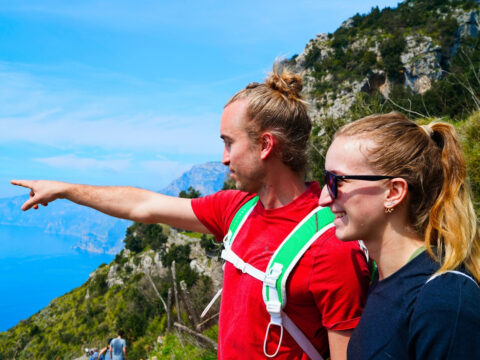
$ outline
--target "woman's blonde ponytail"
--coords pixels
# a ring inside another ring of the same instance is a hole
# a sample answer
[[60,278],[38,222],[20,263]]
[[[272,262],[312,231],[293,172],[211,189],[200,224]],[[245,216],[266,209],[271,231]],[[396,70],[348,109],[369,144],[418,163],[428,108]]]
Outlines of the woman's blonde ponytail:
[[[438,259],[441,264],[440,272],[457,268],[463,263],[476,279],[480,281],[480,242],[477,222],[469,187],[466,181],[466,166],[464,156],[453,126],[445,123],[433,123],[429,126],[432,131],[430,136],[435,145],[441,148],[441,162],[443,170],[443,182],[442,187],[430,211],[427,226],[425,230],[425,241],[427,249],[431,255]],[[436,247],[437,251],[433,253],[432,246]]]

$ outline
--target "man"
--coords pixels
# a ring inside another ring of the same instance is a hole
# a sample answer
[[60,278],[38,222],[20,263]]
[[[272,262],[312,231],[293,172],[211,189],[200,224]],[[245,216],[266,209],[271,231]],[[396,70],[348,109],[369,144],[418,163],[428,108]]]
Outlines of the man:
[[[306,104],[300,97],[301,77],[288,73],[278,74],[274,72],[263,84],[254,83],[237,93],[227,104],[221,117],[220,134],[225,144],[222,162],[227,166],[238,190],[224,191],[198,199],[185,199],[170,197],[145,190],[127,187],[100,187],[48,181],[12,181],[13,184],[31,188],[31,197],[22,207],[23,211],[62,197],[117,217],[148,223],[162,222],[175,227],[206,233],[213,233],[219,241],[228,233],[230,224],[238,210],[257,194],[259,200],[239,231],[232,248],[242,260],[264,272],[271,256],[296,225],[317,206],[320,189],[317,183],[306,184],[303,180],[307,161],[307,145],[312,125],[307,113]],[[334,235],[334,229],[330,229],[314,242],[301,258],[287,282],[287,302],[285,312],[322,356],[330,356],[332,360],[345,359],[347,346],[351,331],[357,324],[364,304],[368,279],[368,270],[362,253],[356,244],[340,242]],[[227,262],[225,269],[219,324],[219,359],[263,359],[274,354],[276,359],[308,359],[307,355],[292,337],[277,326],[270,326],[270,318],[262,298],[262,283]]]
[[128,360],[128,358],[126,350],[126,342],[123,338],[124,334],[123,330],[119,330],[117,334],[117,338],[114,338],[110,343],[111,352],[111,356],[112,360]]

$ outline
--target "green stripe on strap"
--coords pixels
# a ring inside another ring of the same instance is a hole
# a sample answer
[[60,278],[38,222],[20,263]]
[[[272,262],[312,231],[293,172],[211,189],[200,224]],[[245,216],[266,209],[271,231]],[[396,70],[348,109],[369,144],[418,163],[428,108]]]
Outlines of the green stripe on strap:
[[246,219],[246,218],[253,208],[257,203],[260,197],[256,196],[247,202],[238,210],[233,219],[229,227],[229,233],[231,233],[228,240],[228,245],[231,245],[238,231],[240,226]]
[[[272,257],[267,268],[267,274],[274,263],[278,263],[283,265],[283,270],[276,283],[276,288],[279,296],[278,297],[281,302],[283,308],[285,300],[282,289],[284,280],[287,280],[290,272],[295,265],[316,238],[316,234],[323,232],[325,227],[332,224],[334,216],[329,208],[319,208],[313,211],[303,220],[296,227],[278,248],[276,252]],[[266,291],[266,299],[269,300],[269,291]]]

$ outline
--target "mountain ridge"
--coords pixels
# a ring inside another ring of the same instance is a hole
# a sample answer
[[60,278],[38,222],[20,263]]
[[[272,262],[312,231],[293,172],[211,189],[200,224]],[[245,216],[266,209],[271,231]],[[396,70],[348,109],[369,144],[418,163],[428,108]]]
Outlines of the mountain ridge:
[[161,193],[172,196],[177,196],[182,190],[186,191],[191,186],[200,192],[202,196],[211,194],[221,189],[225,180],[227,179],[228,171],[228,167],[217,161],[212,161],[192,166],[192,168],[184,173],[178,178],[173,181],[166,187],[159,191]]

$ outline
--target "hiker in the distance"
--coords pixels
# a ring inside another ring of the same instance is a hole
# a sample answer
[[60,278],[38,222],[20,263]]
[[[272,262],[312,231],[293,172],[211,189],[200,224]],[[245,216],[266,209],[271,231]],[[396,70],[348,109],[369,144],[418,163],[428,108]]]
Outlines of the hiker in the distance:
[[107,344],[99,353],[99,360],[103,360],[101,359],[108,360],[112,360],[112,357],[111,348],[110,344],[113,339],[111,337],[109,340],[108,338]]
[[119,330],[117,334],[117,337],[111,340],[110,345],[110,350],[112,358],[112,360],[128,360],[127,352],[126,347],[126,340],[122,337],[124,336],[124,332],[123,330]]
[[[262,83],[252,83],[233,96],[224,107],[220,125],[220,135],[224,142],[223,164],[227,166],[238,190],[221,191],[206,197],[195,199],[176,198],[140,189],[127,187],[100,187],[48,181],[12,181],[13,184],[31,188],[31,197],[22,207],[23,211],[62,197],[113,216],[148,223],[164,223],[175,227],[214,235],[220,242],[228,233],[225,271],[219,321],[218,358],[223,359],[265,359],[267,355],[279,359],[318,359],[330,356],[332,360],[345,359],[347,345],[352,331],[358,323],[365,301],[369,278],[369,272],[364,253],[356,242],[343,243],[334,236],[333,216],[328,209],[317,209],[321,189],[316,182],[304,183],[307,161],[307,147],[312,126],[307,110],[307,106],[300,94],[302,87],[301,77],[287,72],[281,74],[274,72]],[[294,229],[309,214],[308,218],[283,249],[283,259],[274,258],[266,274],[267,267],[275,252]],[[262,294],[264,290],[267,294],[265,303]],[[304,243],[304,248],[294,248]],[[292,269],[290,276],[285,273]]]
[[90,352],[91,354],[91,355],[89,359],[90,360],[98,360],[98,350],[97,348],[93,348],[93,350],[92,348]]
[[466,178],[466,168],[461,146],[451,125],[441,122],[419,126],[399,113],[372,115],[344,126],[336,134],[326,156],[325,169],[325,186],[321,193],[320,205],[329,207],[335,215],[336,236],[344,241],[361,238],[378,267],[360,323],[352,335],[348,348],[348,359],[480,359],[480,287],[480,232]]

